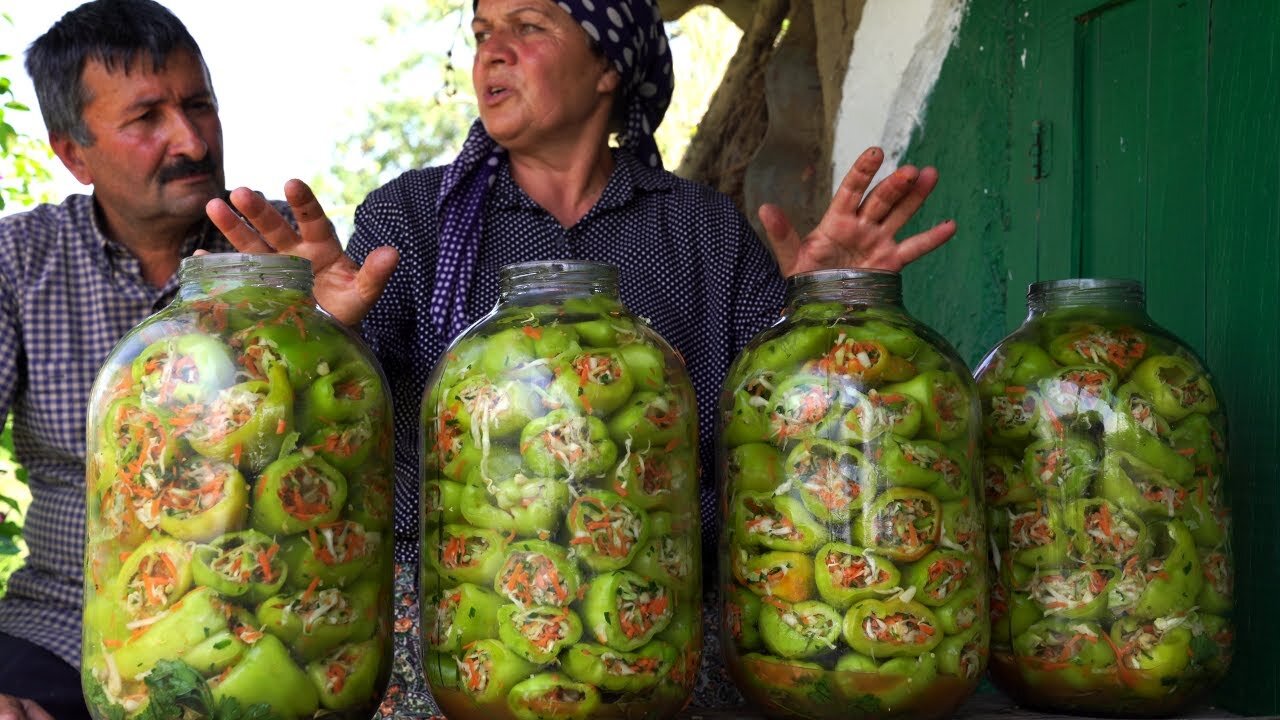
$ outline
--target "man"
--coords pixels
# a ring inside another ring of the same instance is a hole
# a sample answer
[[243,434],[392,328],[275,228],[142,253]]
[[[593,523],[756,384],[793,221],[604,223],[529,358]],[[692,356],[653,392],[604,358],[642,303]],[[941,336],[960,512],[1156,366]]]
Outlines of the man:
[[94,376],[118,339],[140,321],[165,306],[174,297],[180,260],[198,250],[216,252],[234,249],[204,216],[205,203],[224,194],[221,127],[209,74],[196,42],[175,15],[151,0],[93,0],[66,14],[28,48],[26,67],[33,80],[51,145],[60,160],[81,183],[94,186],[92,196],[78,195],[0,220],[0,423],[12,409],[17,458],[28,470],[32,498],[24,532],[30,553],[26,566],[11,577],[7,596],[0,600],[0,719],[88,717],[80,694],[80,629],[85,498],[85,413]]

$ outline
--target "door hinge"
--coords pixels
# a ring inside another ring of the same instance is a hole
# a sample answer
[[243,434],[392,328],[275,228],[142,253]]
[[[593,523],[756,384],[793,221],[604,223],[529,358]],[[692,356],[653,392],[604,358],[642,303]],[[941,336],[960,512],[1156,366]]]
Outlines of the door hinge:
[[1049,174],[1051,162],[1051,149],[1050,145],[1051,135],[1049,122],[1036,120],[1032,124],[1032,131],[1031,146],[1029,152],[1033,180],[1045,179]]

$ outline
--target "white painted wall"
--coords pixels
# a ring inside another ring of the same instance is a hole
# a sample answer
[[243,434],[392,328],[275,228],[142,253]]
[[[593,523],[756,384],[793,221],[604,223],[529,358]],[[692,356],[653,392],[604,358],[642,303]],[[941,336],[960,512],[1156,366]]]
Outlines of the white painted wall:
[[837,187],[857,156],[867,147],[877,145],[885,150],[886,160],[876,179],[880,179],[896,169],[915,129],[924,123],[928,99],[947,53],[953,45],[969,0],[867,0],[860,25],[855,35],[850,62],[843,86],[843,100],[837,116],[833,154],[833,188]]

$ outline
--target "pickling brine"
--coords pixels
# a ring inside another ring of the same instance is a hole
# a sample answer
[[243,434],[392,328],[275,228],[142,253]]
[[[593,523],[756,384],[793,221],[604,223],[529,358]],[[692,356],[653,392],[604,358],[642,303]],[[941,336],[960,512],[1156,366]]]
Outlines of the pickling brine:
[[975,688],[986,666],[988,639],[986,546],[978,474],[978,395],[968,371],[948,343],[902,310],[900,277],[894,273],[858,270],[812,272],[791,277],[783,318],[751,342],[731,367],[719,404],[718,469],[725,499],[722,538],[723,643],[729,668],[747,700],[773,718],[940,718],[949,715]]
[[221,254],[183,260],[177,299],[122,338],[105,363],[93,389],[88,421],[87,528],[82,676],[88,705],[94,718],[134,717],[367,717],[376,709],[389,676],[391,643],[391,414],[381,370],[361,341],[314,305],[309,262],[295,257]]
[[994,567],[992,673],[997,684],[1022,704],[1057,712],[1143,716],[1172,714],[1194,702],[1225,673],[1231,655],[1232,567],[1224,486],[1227,477],[1225,416],[1207,370],[1185,345],[1153,322],[1145,312],[1142,289],[1137,282],[1083,279],[1033,284],[1028,291],[1029,314],[1023,325],[989,352],[977,371],[986,437],[984,480],[989,505]]
[[617,299],[615,268],[594,262],[523,263],[502,268],[499,304],[451,344],[433,372],[423,404],[421,622],[425,670],[434,696],[449,718],[658,718],[674,716],[690,695],[702,652],[696,418],[693,390],[681,360],[645,321],[629,313]]

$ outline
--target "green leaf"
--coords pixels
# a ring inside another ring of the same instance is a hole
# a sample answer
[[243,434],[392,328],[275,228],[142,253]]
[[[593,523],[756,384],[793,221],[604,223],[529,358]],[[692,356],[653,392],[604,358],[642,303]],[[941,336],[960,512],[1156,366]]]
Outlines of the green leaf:
[[26,104],[13,100],[5,103],[5,107],[11,109],[22,111],[28,111],[31,109]]
[[20,554],[21,549],[12,537],[8,536],[0,536],[0,557],[8,557]]
[[13,498],[9,497],[5,495],[0,495],[0,503],[6,504],[13,509],[20,511],[21,509],[19,504],[17,500]]
[[16,537],[21,535],[21,527],[13,521],[0,522],[0,537]]

